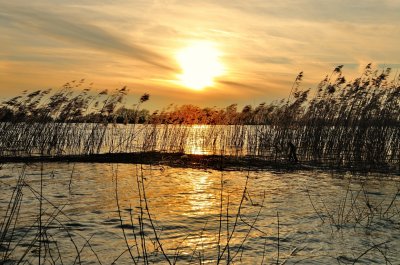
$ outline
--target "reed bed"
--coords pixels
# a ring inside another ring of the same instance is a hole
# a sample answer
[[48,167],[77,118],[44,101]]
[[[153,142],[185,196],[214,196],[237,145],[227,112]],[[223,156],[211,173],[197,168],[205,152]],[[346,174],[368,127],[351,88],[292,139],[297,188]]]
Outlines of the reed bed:
[[[283,129],[279,126],[265,125],[205,125],[201,126],[187,125],[156,125],[152,124],[138,125],[112,125],[59,123],[11,124],[2,123],[0,127],[1,133],[0,156],[53,156],[151,152],[182,153],[205,155],[224,155],[238,158],[248,156],[256,157],[271,161],[286,161],[288,150],[287,143],[292,141],[297,148],[297,155],[300,161],[304,162],[327,165],[333,167],[344,167],[366,165],[370,167],[383,167],[398,168],[399,164],[400,136],[397,127],[385,128],[383,133],[381,127],[351,128],[325,126],[321,128],[305,126],[297,126],[293,128]],[[314,142],[310,140],[311,135],[324,140]],[[338,142],[337,135],[342,137]]]
[[2,112],[3,121],[0,125],[0,156],[45,155],[85,155],[105,153],[158,152],[169,152],[228,155],[236,157],[249,156],[257,156],[272,161],[288,160],[288,145],[290,141],[296,148],[297,156],[301,162],[317,163],[337,167],[359,166],[400,168],[400,90],[399,75],[390,75],[391,69],[374,70],[369,63],[361,76],[348,82],[342,74],[342,66],[338,66],[314,89],[301,90],[302,72],[295,79],[288,98],[276,103],[262,104],[255,108],[246,105],[240,113],[234,103],[225,109],[202,109],[198,107],[187,105],[151,114],[141,109],[141,104],[150,99],[148,94],[143,95],[133,109],[122,108],[127,89],[123,88],[108,94],[104,91],[92,96],[87,88],[79,94],[74,94],[71,84],[66,85],[59,91],[52,94],[48,91],[38,91],[11,99],[3,103]]

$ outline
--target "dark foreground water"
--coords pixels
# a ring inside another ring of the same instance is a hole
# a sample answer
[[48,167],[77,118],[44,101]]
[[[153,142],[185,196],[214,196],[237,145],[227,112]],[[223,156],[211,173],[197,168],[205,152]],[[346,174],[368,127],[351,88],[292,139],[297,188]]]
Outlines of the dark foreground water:
[[[308,172],[285,173],[261,171],[234,171],[224,172],[209,170],[187,169],[153,166],[105,164],[54,164],[24,166],[19,164],[3,165],[0,171],[0,196],[1,238],[0,257],[8,264],[18,263],[38,264],[39,258],[42,264],[142,264],[148,263],[207,264],[225,263],[242,264],[400,264],[400,196],[399,191],[400,179],[386,176],[358,176],[347,174]],[[14,208],[6,211],[19,178],[21,191]]]

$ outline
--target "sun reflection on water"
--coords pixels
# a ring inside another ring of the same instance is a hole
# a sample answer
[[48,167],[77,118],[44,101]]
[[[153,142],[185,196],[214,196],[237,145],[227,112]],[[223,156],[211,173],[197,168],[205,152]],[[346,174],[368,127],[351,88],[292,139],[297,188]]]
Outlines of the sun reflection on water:
[[207,133],[208,128],[209,130],[209,125],[193,125],[191,128],[186,152],[190,154],[199,155],[207,155],[211,154],[210,150],[205,149],[206,146],[204,142],[205,136]]
[[189,154],[190,152],[190,154],[199,155],[206,155],[210,153],[210,152],[206,150],[200,146],[196,145],[192,145],[190,148]]
[[210,188],[210,183],[208,177],[208,175],[204,174],[206,175],[197,176],[191,179],[192,183],[193,190],[188,200],[191,206],[192,213],[194,213],[197,215],[202,215],[208,212],[212,206],[213,195],[212,194],[208,192]]

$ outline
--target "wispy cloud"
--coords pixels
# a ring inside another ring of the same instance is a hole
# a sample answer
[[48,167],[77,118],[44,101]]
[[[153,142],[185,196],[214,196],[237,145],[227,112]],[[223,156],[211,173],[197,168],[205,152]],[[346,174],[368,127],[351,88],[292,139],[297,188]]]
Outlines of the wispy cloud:
[[[35,0],[28,3],[24,0],[0,0],[0,84],[7,87],[25,89],[62,84],[70,78],[87,78],[106,86],[127,85],[139,92],[151,92],[152,100],[148,103],[167,104],[173,102],[211,105],[223,102],[247,104],[256,97],[265,102],[270,98],[286,97],[289,92],[291,85],[298,72],[305,71],[304,86],[313,86],[338,64],[345,64],[346,77],[356,76],[368,62],[372,62],[378,65],[398,67],[400,60],[398,45],[400,41],[400,0],[335,1],[325,0],[167,0],[119,0],[107,1],[85,0]],[[206,89],[199,94],[183,87],[176,80],[180,70],[174,58],[178,50],[197,40],[214,41],[222,52],[221,60],[226,67],[226,74],[215,81],[216,86]],[[1,94],[5,90],[0,86]]]
[[173,66],[168,62],[167,58],[154,51],[126,40],[123,36],[112,33],[102,28],[84,21],[80,18],[70,14],[57,14],[40,10],[35,8],[23,9],[5,6],[0,12],[0,17],[6,20],[9,25],[17,29],[37,33],[70,43],[78,44],[101,51],[115,54],[119,54],[133,59],[141,61],[160,68],[173,71]]
[[256,93],[265,92],[265,87],[252,85],[247,83],[242,83],[234,81],[224,80],[219,80],[218,83],[221,84],[225,85],[227,87],[231,90],[235,89],[239,89],[239,94],[242,94],[244,90],[245,91],[248,93],[250,91],[254,93],[254,92]]

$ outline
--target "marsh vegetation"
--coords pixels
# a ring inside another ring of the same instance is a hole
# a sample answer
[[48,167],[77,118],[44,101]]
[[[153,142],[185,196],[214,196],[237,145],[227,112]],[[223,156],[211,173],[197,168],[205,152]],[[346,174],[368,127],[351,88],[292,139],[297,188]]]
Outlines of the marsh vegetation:
[[[223,108],[202,108],[191,105],[175,106],[152,113],[142,108],[150,96],[144,93],[131,109],[126,106],[127,88],[94,93],[84,80],[67,83],[57,91],[40,90],[18,96],[2,103],[0,113],[0,162],[9,161],[0,165],[0,185],[3,192],[0,197],[0,264],[222,264],[355,264],[360,263],[399,264],[399,213],[400,186],[397,174],[400,167],[400,92],[399,75],[390,75],[390,69],[375,70],[368,64],[363,74],[352,81],[346,81],[341,66],[336,67],[315,89],[301,89],[302,72],[296,77],[288,97],[279,102],[245,107],[239,112],[236,104]],[[316,165],[344,169],[341,173],[314,170]],[[302,171],[284,166],[291,164],[311,165],[313,170]],[[110,159],[113,163],[67,163],[85,157],[87,162]],[[161,162],[169,155],[180,162],[170,167]],[[277,171],[262,170],[263,163],[275,163]],[[200,158],[213,157],[213,171]],[[37,158],[34,163],[13,163],[12,157],[22,161]],[[197,169],[189,167],[192,159],[203,165]],[[240,166],[227,169],[226,159]],[[61,158],[55,163],[43,162],[46,158]],[[351,169],[364,169],[364,174],[356,173]],[[377,174],[374,170],[384,171],[389,174]],[[292,152],[288,159],[288,142]]]
[[[347,81],[342,73],[342,66],[338,66],[314,89],[301,89],[302,73],[297,76],[287,99],[269,104],[263,103],[256,107],[246,106],[239,112],[235,103],[224,109],[204,108],[188,105],[167,109],[150,114],[142,106],[149,98],[149,94],[144,94],[131,110],[123,106],[127,90],[126,86],[111,93],[102,91],[96,95],[90,93],[90,88],[86,88],[77,93],[77,88],[84,86],[84,81],[66,84],[59,90],[53,93],[48,90],[31,92],[3,102],[0,121],[0,155],[5,156],[38,155],[82,155],[106,153],[157,152],[171,152],[244,156],[255,156],[271,161],[286,159],[288,141],[296,145],[298,159],[303,162],[322,164],[336,167],[355,166],[397,169],[400,164],[400,107],[400,92],[399,75],[390,75],[391,69],[373,70],[371,65],[366,65],[363,75],[351,81]],[[192,150],[192,145],[202,150]]]

